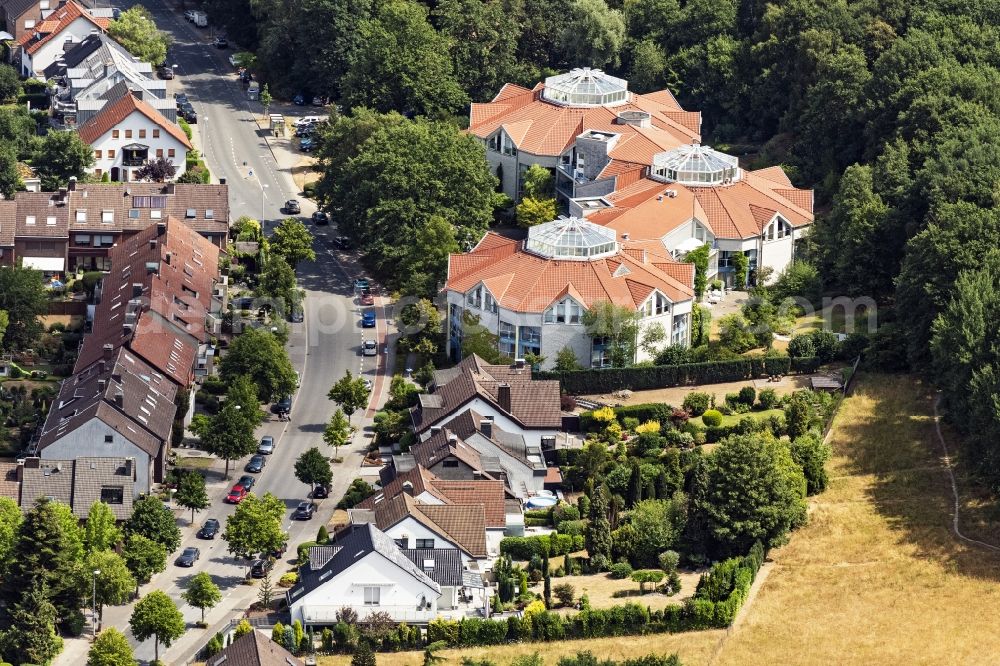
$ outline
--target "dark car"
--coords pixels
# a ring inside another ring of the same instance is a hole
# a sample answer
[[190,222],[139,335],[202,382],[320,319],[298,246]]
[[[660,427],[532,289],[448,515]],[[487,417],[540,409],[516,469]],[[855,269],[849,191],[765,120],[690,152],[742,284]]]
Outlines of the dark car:
[[224,36],[216,37],[212,44],[219,49],[226,49],[229,45],[227,40]]
[[301,93],[294,95],[292,100],[295,105],[299,106],[303,106],[306,104],[306,100],[305,96]]
[[273,564],[270,559],[257,559],[252,562],[250,568],[250,575],[254,578],[263,578],[270,569],[272,568]]
[[278,413],[289,413],[291,408],[291,396],[286,396],[276,403],[275,408]]
[[214,519],[207,519],[197,534],[198,538],[207,539],[214,539],[218,533],[220,526],[219,520]]
[[197,113],[191,104],[189,102],[178,106],[178,112],[180,116],[190,123],[197,124]]
[[329,217],[326,212],[321,211],[317,211],[312,214],[311,218],[314,224],[319,225],[329,225]]
[[304,152],[310,152],[315,149],[316,145],[315,141],[310,137],[305,137],[300,140],[300,149]]
[[366,278],[358,278],[354,280],[354,289],[357,291],[361,291],[370,289],[370,281]]
[[247,491],[251,490],[256,481],[255,477],[248,475],[242,475],[238,481],[238,485],[243,486]]
[[174,96],[176,106],[177,106],[179,110],[182,106],[190,105],[189,99],[186,94],[180,93],[175,93]]
[[252,457],[245,467],[245,471],[253,473],[260,473],[266,464],[266,460],[265,456],[257,454]]
[[294,199],[290,199],[285,202],[284,208],[287,213],[292,214],[298,214],[302,211],[298,200]]
[[159,67],[157,71],[158,76],[162,79],[166,80],[170,80],[174,78],[174,70],[170,67],[165,65]]
[[238,504],[244,500],[248,493],[247,489],[238,484],[230,490],[225,499],[225,502],[233,504]]
[[316,508],[315,503],[303,501],[299,503],[292,515],[292,520],[310,520],[313,518]]
[[326,499],[329,495],[329,491],[327,487],[322,485],[317,485],[313,487],[312,496],[313,499]]
[[319,96],[315,96],[312,100],[312,106],[317,107],[321,107],[325,105],[325,99]]
[[374,328],[376,325],[376,314],[374,310],[366,310],[362,312],[362,318],[361,323],[363,328]]
[[176,565],[182,567],[193,567],[195,563],[200,557],[200,550],[195,547],[189,547],[184,549],[180,556],[179,556],[175,562]]
[[300,307],[292,308],[289,318],[292,323],[302,323],[304,320],[304,315],[303,311]]

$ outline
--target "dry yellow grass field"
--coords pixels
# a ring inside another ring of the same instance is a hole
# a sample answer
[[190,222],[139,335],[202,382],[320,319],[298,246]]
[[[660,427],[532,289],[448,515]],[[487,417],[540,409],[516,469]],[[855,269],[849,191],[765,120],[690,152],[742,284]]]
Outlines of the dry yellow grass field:
[[[774,566],[739,626],[728,633],[719,631],[445,651],[448,664],[457,664],[462,656],[487,657],[504,666],[515,657],[538,650],[550,666],[561,656],[587,648],[602,657],[619,659],[651,653],[679,653],[685,666],[812,665],[862,666],[889,664],[993,664],[1000,661],[1000,634],[995,627],[1000,611],[1000,553],[961,542],[951,532],[951,491],[934,434],[931,392],[910,377],[862,376],[852,397],[845,401],[836,419],[830,441],[834,451],[829,489],[810,503],[810,523],[794,534],[789,544],[770,553]],[[996,508],[981,495],[962,494],[962,529],[974,537],[998,544]],[[378,656],[380,666],[419,666],[420,652]],[[326,666],[346,665],[347,657],[335,657],[319,662]],[[971,487],[959,479],[964,493]]]

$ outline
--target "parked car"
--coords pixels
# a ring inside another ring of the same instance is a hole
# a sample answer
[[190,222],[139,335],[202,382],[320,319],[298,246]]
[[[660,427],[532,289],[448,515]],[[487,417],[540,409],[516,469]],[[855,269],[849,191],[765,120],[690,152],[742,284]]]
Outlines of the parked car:
[[200,550],[195,547],[187,547],[182,552],[175,562],[176,565],[182,567],[193,567],[195,563],[200,557]]
[[262,437],[258,447],[258,454],[263,455],[271,455],[274,451],[274,441],[272,436],[268,435]]
[[303,501],[298,504],[292,515],[292,520],[310,520],[313,518],[316,508],[316,503],[309,501]]
[[294,123],[296,128],[308,125],[313,125],[317,123],[321,122],[325,119],[320,116],[305,116],[297,119]]
[[263,578],[273,565],[272,561],[268,558],[264,559],[257,559],[252,562],[250,568],[250,575],[254,578]]
[[299,106],[303,106],[306,104],[306,100],[305,96],[301,93],[294,95],[292,100],[295,105]]
[[220,528],[220,524],[218,520],[213,518],[207,519],[197,534],[198,538],[207,539],[214,539],[218,533]]
[[179,110],[182,106],[189,105],[189,99],[186,94],[182,93],[174,93],[175,104]]
[[275,408],[278,413],[289,413],[291,408],[291,396],[285,396],[280,400],[276,403]]
[[349,238],[345,236],[339,236],[334,239],[336,244],[340,249],[344,250],[348,250],[351,246]]
[[366,389],[370,394],[373,389],[373,382],[369,379],[365,378],[363,381],[364,385]]
[[159,78],[166,80],[172,80],[174,77],[174,72],[173,68],[165,65],[158,67],[157,72]]
[[261,473],[266,463],[266,459],[263,455],[257,454],[252,457],[245,467],[245,471],[253,473]]
[[230,55],[228,59],[229,62],[233,68],[238,68],[240,62],[237,58],[236,54],[235,53],[231,55]]
[[192,21],[194,20],[195,10],[188,10],[184,12],[184,16],[188,21]]
[[256,482],[256,478],[250,475],[242,475],[237,483],[248,491],[250,491],[255,483]]
[[370,281],[366,278],[358,278],[354,280],[354,290],[358,291],[370,289]]
[[301,211],[300,203],[295,199],[290,199],[285,202],[284,208],[286,213],[293,214],[299,214]]
[[365,306],[370,306],[374,305],[374,298],[370,290],[362,290],[362,291],[359,297],[359,301],[360,305]]
[[289,318],[292,323],[300,323],[304,321],[304,315],[303,311],[300,307],[296,307],[291,310]]
[[317,96],[312,98],[312,106],[317,107],[321,107],[325,105],[325,99],[319,96]]
[[197,124],[197,113],[190,103],[187,103],[178,107],[178,112],[181,117],[191,124]]
[[316,145],[315,141],[310,137],[305,137],[300,140],[300,149],[304,152],[310,152],[315,149]]
[[377,343],[373,340],[364,340],[362,346],[362,356],[377,356],[378,352]]
[[313,499],[326,499],[329,495],[329,491],[327,487],[322,485],[315,485],[311,495]]
[[329,217],[326,212],[321,211],[317,211],[312,214],[312,220],[315,225],[321,226],[329,224]]
[[361,323],[363,328],[374,328],[376,325],[376,314],[374,310],[363,310],[362,315]]
[[229,45],[227,39],[223,36],[219,36],[213,41],[213,45],[217,48],[222,49],[226,49]]
[[225,499],[225,503],[238,504],[244,500],[248,494],[248,490],[241,485],[237,484],[232,487]]

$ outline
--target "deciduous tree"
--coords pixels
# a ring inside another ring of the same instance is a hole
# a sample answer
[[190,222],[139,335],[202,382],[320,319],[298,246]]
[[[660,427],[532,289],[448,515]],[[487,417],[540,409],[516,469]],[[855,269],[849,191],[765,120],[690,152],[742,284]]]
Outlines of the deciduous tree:
[[181,596],[188,604],[201,610],[201,622],[204,623],[205,617],[205,610],[213,607],[221,601],[221,593],[218,587],[207,572],[200,572],[191,578],[187,588]]
[[241,375],[247,375],[257,387],[259,399],[263,402],[270,402],[292,394],[296,387],[296,376],[286,351],[270,332],[249,328],[243,331],[230,346],[228,353],[224,356],[220,365],[220,374],[223,380],[228,382]]
[[314,238],[312,234],[302,221],[296,218],[284,218],[273,231],[269,244],[271,254],[283,258],[294,270],[301,261],[315,261],[316,255],[312,247]]
[[335,383],[328,392],[328,398],[341,406],[348,417],[348,422],[355,411],[367,404],[370,393],[362,377],[354,377],[350,370],[346,370],[344,376]]
[[169,159],[161,157],[157,157],[149,161],[136,171],[134,175],[135,180],[144,181],[149,181],[161,183],[172,179],[176,173],[177,169]]
[[124,560],[120,555],[111,551],[97,551],[88,556],[87,565],[89,571],[101,571],[95,578],[96,601],[99,623],[103,623],[103,605],[120,605],[126,603],[136,586],[136,582]]
[[311,488],[317,485],[328,486],[332,480],[332,472],[329,462],[315,446],[302,453],[295,463],[294,470],[296,478]]
[[148,495],[135,500],[131,517],[126,521],[124,529],[126,537],[130,538],[134,535],[146,537],[160,543],[169,552],[176,550],[180,543],[180,531],[172,513],[156,496]]
[[117,526],[115,517],[109,506],[105,503],[97,501],[90,508],[85,526],[84,539],[84,548],[88,554],[112,549],[121,540],[121,532]]
[[[211,504],[206,489],[205,478],[196,470],[185,474],[181,479],[174,498],[179,505],[191,511],[191,523],[194,523],[195,512],[208,508]],[[212,439],[211,430],[208,438]]]
[[212,419],[208,431],[202,439],[202,443],[208,451],[225,460],[225,478],[229,478],[230,463],[256,451],[257,447],[253,426],[235,405],[226,404]]
[[108,627],[100,633],[88,652],[87,666],[133,666],[135,662],[134,653],[125,635],[115,627]]
[[613,367],[624,367],[634,361],[638,334],[638,314],[635,310],[606,301],[599,301],[592,304],[590,308],[583,313],[582,321],[589,337],[600,338],[605,341],[607,352]]
[[130,618],[129,625],[133,635],[138,641],[143,641],[149,638],[154,638],[154,656],[158,661],[159,647],[162,642],[167,647],[184,634],[186,628],[183,616],[174,603],[164,592],[155,589],[137,603]]
[[42,188],[46,191],[53,191],[66,186],[70,177],[83,179],[87,169],[95,163],[92,148],[81,139],[77,132],[48,132],[40,142],[34,161],[35,169],[41,179]]
[[351,437],[352,429],[349,420],[345,415],[342,409],[338,408],[332,415],[330,421],[325,428],[323,438],[326,444],[335,448],[335,453],[334,457],[339,459],[339,447],[347,444]]
[[159,65],[165,62],[170,39],[165,33],[159,31],[149,10],[139,4],[119,13],[119,17],[108,26],[108,35],[141,61]]
[[32,269],[12,267],[0,271],[0,309],[7,312],[9,320],[3,339],[3,348],[9,350],[16,350],[30,347],[40,339],[43,329],[39,317],[47,312],[48,303],[41,272]]
[[227,543],[229,552],[237,557],[247,558],[259,553],[268,554],[277,550],[285,543],[287,536],[282,529],[282,520],[285,515],[285,504],[269,492],[260,497],[251,492],[237,507],[235,512],[227,520],[223,538]]
[[122,556],[129,570],[132,574],[136,582],[135,594],[138,595],[139,586],[150,582],[153,575],[166,569],[167,550],[163,544],[141,534],[134,533],[128,535],[125,541]]

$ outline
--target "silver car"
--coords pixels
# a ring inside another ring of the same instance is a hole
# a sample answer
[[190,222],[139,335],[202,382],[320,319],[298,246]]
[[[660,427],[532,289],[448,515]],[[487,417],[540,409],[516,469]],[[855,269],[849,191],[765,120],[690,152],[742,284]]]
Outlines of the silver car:
[[269,455],[273,454],[274,450],[274,442],[273,437],[268,435],[269,436],[263,436],[260,443],[258,447],[258,454]]
[[365,356],[376,356],[378,352],[378,346],[376,341],[372,340],[365,340],[362,345],[362,354]]

